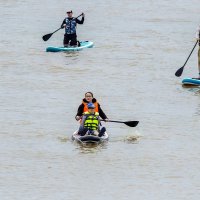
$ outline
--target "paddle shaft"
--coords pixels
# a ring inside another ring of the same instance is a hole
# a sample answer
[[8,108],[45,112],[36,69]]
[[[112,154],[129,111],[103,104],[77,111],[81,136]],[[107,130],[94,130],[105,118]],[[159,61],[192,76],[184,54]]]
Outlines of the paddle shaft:
[[81,16],[83,15],[83,13],[81,14],[80,15],[76,17],[76,19]]
[[109,122],[122,123],[126,124],[127,126],[134,127],[138,125],[139,121],[122,121],[110,120],[106,121],[104,120],[100,120],[102,121]]
[[100,119],[102,120],[99,121],[110,122],[123,123],[127,123],[122,121],[109,120],[108,121]]
[[112,120],[107,121],[109,122],[113,122],[118,123],[124,123],[126,122]]
[[175,74],[177,77],[181,76],[184,68],[186,64],[194,50],[198,42],[198,40],[197,40],[194,46],[187,59],[182,67],[177,70]]
[[184,67],[189,59],[195,48],[198,42],[198,40],[197,40],[191,52],[188,57],[183,66]]
[[61,29],[60,27],[59,29],[58,29],[55,31],[50,34],[53,34]]

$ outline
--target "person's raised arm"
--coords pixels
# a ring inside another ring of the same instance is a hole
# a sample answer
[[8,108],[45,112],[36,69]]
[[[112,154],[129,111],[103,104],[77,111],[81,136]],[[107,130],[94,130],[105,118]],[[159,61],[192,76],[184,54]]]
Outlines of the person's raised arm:
[[79,24],[83,24],[84,22],[85,15],[86,14],[82,13],[82,19],[80,21],[77,17],[76,20],[76,22]]

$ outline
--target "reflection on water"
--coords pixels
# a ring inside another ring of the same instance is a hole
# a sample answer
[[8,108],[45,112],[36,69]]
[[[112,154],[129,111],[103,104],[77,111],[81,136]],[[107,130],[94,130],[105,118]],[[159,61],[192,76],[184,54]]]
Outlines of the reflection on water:
[[65,143],[69,141],[70,141],[72,140],[68,137],[59,137],[57,138],[60,142]]
[[99,144],[95,143],[97,144],[93,143],[81,143],[73,142],[80,154],[85,154],[96,153],[102,151],[103,149],[107,149],[108,143],[109,142],[104,142]]
[[183,85],[181,86],[185,89],[187,89],[187,91],[193,92],[193,93],[198,95],[198,94],[200,91],[200,86],[188,85]]
[[194,92],[197,96],[198,95],[200,91],[200,86],[198,89],[197,87],[195,88],[189,89],[190,92]]
[[68,57],[73,59],[71,60],[75,60],[74,61],[78,59],[79,59],[80,52],[78,51],[73,51],[69,52],[61,52],[59,53],[63,53],[67,59]]

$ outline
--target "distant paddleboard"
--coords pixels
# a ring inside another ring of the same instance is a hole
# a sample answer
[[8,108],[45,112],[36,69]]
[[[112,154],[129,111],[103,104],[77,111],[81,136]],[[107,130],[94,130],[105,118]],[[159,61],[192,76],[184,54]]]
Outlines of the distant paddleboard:
[[200,79],[196,78],[185,78],[182,80],[182,84],[188,86],[200,86]]

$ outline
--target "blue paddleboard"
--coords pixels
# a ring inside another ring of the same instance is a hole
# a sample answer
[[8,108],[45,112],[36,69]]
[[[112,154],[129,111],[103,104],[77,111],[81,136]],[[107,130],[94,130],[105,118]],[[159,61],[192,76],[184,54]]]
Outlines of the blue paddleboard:
[[53,52],[68,51],[79,51],[85,48],[89,48],[93,47],[94,43],[93,45],[93,42],[89,41],[81,41],[80,44],[80,46],[78,46],[72,47],[74,46],[66,47],[56,47],[50,46],[46,48],[46,51],[49,52]]
[[200,86],[200,79],[190,78],[185,78],[182,80],[182,84],[185,85],[198,86]]

